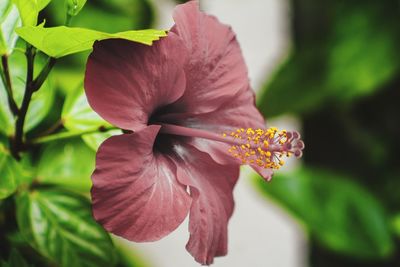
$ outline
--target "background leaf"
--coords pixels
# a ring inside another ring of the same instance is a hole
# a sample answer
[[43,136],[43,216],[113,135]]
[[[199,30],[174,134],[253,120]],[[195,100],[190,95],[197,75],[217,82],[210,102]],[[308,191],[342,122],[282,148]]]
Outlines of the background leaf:
[[28,264],[24,258],[18,251],[17,249],[13,248],[11,251],[10,256],[7,262],[0,262],[0,266],[3,267],[29,267],[33,265]]
[[67,10],[68,14],[72,16],[76,16],[81,10],[82,9],[86,2],[86,0],[67,0]]
[[115,33],[107,33],[81,28],[73,28],[62,26],[48,28],[27,26],[17,29],[17,32],[23,39],[48,55],[56,58],[71,54],[80,52],[91,49],[95,41],[113,38],[120,38],[144,44],[151,45],[153,41],[157,40],[161,37],[166,36],[165,30],[155,30],[151,29],[147,30],[130,31]]
[[24,181],[24,177],[29,175],[28,171],[24,170],[23,166],[16,161],[11,155],[9,151],[0,143],[0,200],[5,198],[9,196],[14,193],[20,183]]
[[[62,113],[62,121],[65,128],[72,132],[77,131],[96,129],[105,129],[110,128],[113,126],[105,121],[96,113],[92,110],[87,101],[83,88],[80,86],[74,90],[67,95],[63,108]],[[118,129],[114,129],[103,132],[88,134],[83,135],[82,137],[86,144],[96,151],[101,143],[106,139],[114,135],[123,133]]]
[[85,145],[79,138],[78,138],[61,141],[51,142],[43,148],[37,168],[36,178],[38,182],[47,184],[60,185],[83,192],[89,192],[91,185],[90,177],[94,169],[95,152]]
[[290,174],[277,173],[270,184],[261,179],[256,180],[257,186],[264,194],[275,200],[294,216],[305,224],[312,236],[325,246],[332,250],[354,256],[368,258],[376,258],[387,257],[392,253],[394,248],[383,208],[376,198],[356,183],[352,182],[351,178],[334,174],[327,171],[310,168],[304,168]]
[[306,2],[295,0],[293,4],[295,11],[293,17],[293,47],[289,58],[277,71],[270,81],[266,84],[258,101],[258,105],[263,114],[268,117],[289,113],[308,114],[314,111],[328,102],[348,103],[355,98],[367,96],[382,88],[388,80],[393,79],[400,70],[400,53],[398,53],[398,44],[400,40],[400,35],[397,25],[399,24],[398,5],[395,1],[389,1],[384,5],[380,2],[368,0],[364,1],[328,1],[327,3],[315,0],[310,0]]
[[46,5],[51,1],[49,0],[13,0],[16,5],[17,5],[22,21],[23,25],[28,26],[35,26],[37,23],[38,15],[41,10],[46,7]]
[[397,26],[400,21],[397,12],[390,11],[390,5],[383,5],[377,2],[372,3],[371,1],[367,4],[362,5],[356,4],[351,5],[342,3],[336,5],[335,19],[332,26],[332,34],[328,51],[328,70],[327,85],[335,96],[340,100],[349,100],[355,97],[368,95],[381,88],[384,83],[398,72],[400,68],[400,56],[398,52],[398,43],[400,40]]
[[[87,1],[84,7],[80,12],[78,16],[73,17],[70,21],[70,27],[76,27],[87,28],[104,32],[118,32],[130,30],[145,29],[151,28],[154,15],[153,14],[154,12],[151,3],[147,0],[115,0],[111,1],[107,0],[96,0],[94,1]],[[48,25],[55,26],[63,25],[66,21],[67,7],[63,1],[52,1],[51,3],[45,11],[48,19]],[[100,17],[102,18],[101,20],[97,19]]]
[[90,209],[90,203],[82,196],[65,191],[49,190],[41,189],[19,195],[17,199],[17,218],[18,224],[22,233],[32,246],[43,255],[51,259],[60,266],[67,267],[71,266],[78,267],[114,266],[116,262],[116,256],[113,244],[107,233],[93,220]]
[[127,241],[115,236],[114,238],[113,236],[113,241],[117,249],[118,257],[119,255],[119,260],[118,267],[149,267],[151,266],[145,262],[132,248],[127,245]]
[[21,25],[21,22],[17,8],[12,2],[11,0],[3,0],[0,4],[0,55],[11,54],[17,40],[18,36],[14,30]]

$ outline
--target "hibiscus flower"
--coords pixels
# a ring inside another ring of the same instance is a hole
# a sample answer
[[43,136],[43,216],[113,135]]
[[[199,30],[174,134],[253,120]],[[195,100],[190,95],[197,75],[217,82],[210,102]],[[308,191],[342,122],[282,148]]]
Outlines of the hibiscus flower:
[[147,46],[119,39],[96,42],[87,63],[85,79],[85,91],[91,107],[108,122],[122,129],[127,130],[125,134],[109,138],[100,147],[97,153],[95,170],[92,176],[93,186],[91,191],[94,217],[108,231],[132,241],[140,242],[157,240],[165,236],[178,227],[189,213],[189,227],[190,237],[186,248],[200,264],[211,264],[215,256],[221,256],[227,254],[227,225],[234,206],[232,192],[239,175],[240,164],[249,164],[266,179],[270,179],[272,172],[283,164],[282,157],[293,154],[299,157],[304,146],[297,132],[278,131],[274,128],[265,129],[264,119],[254,105],[254,94],[250,88],[246,66],[238,43],[230,27],[220,23],[215,17],[201,13],[196,0],[176,7],[174,14],[175,24],[167,36],[151,46]]

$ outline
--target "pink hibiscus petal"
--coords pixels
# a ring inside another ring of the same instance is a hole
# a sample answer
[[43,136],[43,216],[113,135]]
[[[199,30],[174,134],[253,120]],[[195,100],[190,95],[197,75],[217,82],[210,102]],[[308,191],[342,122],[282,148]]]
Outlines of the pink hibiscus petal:
[[123,129],[138,130],[146,127],[150,116],[159,108],[174,102],[184,94],[186,83],[183,67],[186,61],[186,49],[179,37],[170,32],[167,37],[155,42],[152,47],[120,39],[112,39],[96,42],[87,63],[85,79],[85,90],[89,103],[94,110],[107,121]]
[[153,125],[133,134],[116,136],[107,139],[98,150],[96,160],[96,168],[92,176],[93,186],[91,191],[93,206],[93,214],[96,220],[110,232],[130,240],[139,242],[144,241],[155,241],[170,233],[182,222],[187,215],[191,204],[191,199],[186,190],[186,186],[181,184],[176,180],[177,168],[174,162],[169,158],[159,153],[153,153],[153,144],[160,127]]
[[190,238],[186,246],[187,249],[199,263],[208,265],[212,263],[215,256],[222,256],[227,254],[227,227],[228,221],[232,214],[234,205],[232,192],[239,175],[239,165],[221,165],[217,163],[206,153],[200,151],[191,145],[183,144],[181,147],[177,147],[177,156],[176,160],[178,168],[178,180],[182,183],[189,186],[192,199],[192,205],[190,210],[189,223]]
[[210,112],[217,109],[227,102],[240,91],[247,91],[248,83],[247,69],[242,55],[241,50],[234,33],[230,27],[219,22],[217,18],[206,14],[200,11],[198,5],[198,1],[191,1],[185,4],[180,5],[175,9],[174,14],[175,25],[171,31],[177,33],[183,40],[190,55],[189,62],[185,69],[187,84],[187,88],[184,95],[178,102],[180,106],[180,111],[184,111],[196,114]]

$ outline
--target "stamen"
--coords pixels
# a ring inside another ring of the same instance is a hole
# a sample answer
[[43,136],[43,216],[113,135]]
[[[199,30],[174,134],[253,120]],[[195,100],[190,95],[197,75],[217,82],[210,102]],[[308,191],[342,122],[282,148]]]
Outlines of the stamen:
[[267,168],[278,169],[286,163],[281,159],[285,156],[288,157],[293,154],[297,157],[301,157],[304,144],[300,139],[300,135],[297,131],[290,132],[283,130],[279,131],[274,127],[267,129],[256,129],[248,128],[246,130],[242,128],[230,133],[223,133],[222,137],[234,138],[237,142],[233,144],[228,151],[232,156],[239,159],[244,164],[256,164],[260,167]]
[[295,131],[288,131],[284,130],[280,131],[274,127],[267,129],[263,129],[241,128],[231,132],[219,134],[203,130],[168,124],[161,124],[160,133],[207,139],[225,143],[232,146],[227,150],[231,155],[241,161],[242,164],[256,164],[260,167],[264,168],[279,169],[286,162],[281,158],[293,155],[298,158],[302,156],[302,151],[304,148],[304,143],[300,138],[300,134]]

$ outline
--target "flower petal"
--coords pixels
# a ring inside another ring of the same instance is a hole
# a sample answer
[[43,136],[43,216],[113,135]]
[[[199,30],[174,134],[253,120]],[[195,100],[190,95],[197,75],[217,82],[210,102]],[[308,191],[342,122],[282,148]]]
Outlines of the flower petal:
[[176,160],[178,168],[178,180],[182,183],[189,186],[192,199],[192,205],[190,210],[189,223],[190,238],[186,246],[187,249],[199,263],[208,265],[212,263],[215,256],[222,256],[227,254],[227,227],[228,221],[232,214],[234,205],[232,192],[239,175],[239,165],[221,165],[217,163],[206,153],[200,151],[188,144],[176,148],[177,156]]
[[[249,84],[247,69],[238,43],[230,27],[222,24],[214,17],[200,12],[197,1],[191,1],[177,7],[174,14],[175,25],[172,30],[182,38],[191,56],[185,70],[187,82],[187,88],[183,96],[174,104],[182,106],[176,112],[164,115],[164,119],[168,121],[179,121],[179,124],[189,127],[212,131],[220,134],[240,128],[265,128],[265,122],[262,116],[255,106],[255,96]],[[229,146],[222,143],[196,138],[191,142],[195,147],[204,152],[209,153],[214,160],[221,164],[227,164],[238,163],[237,159],[232,158],[227,152]],[[268,181],[273,171],[261,169],[255,164],[254,169]]]
[[93,213],[96,220],[108,231],[133,241],[155,241],[165,236],[175,229],[186,217],[192,200],[186,191],[186,187],[176,180],[177,167],[172,160],[160,154],[153,154],[153,143],[161,126],[150,126],[137,133],[111,137],[100,146],[96,159],[96,168],[92,176],[93,184],[91,192],[93,204]]
[[182,96],[185,89],[186,83],[183,67],[186,61],[186,49],[180,39],[173,33],[169,33],[168,37],[162,39],[149,46],[119,39],[112,39],[96,42],[87,63],[85,79],[85,90],[89,103],[94,110],[107,121],[123,129],[140,130],[146,126],[150,117],[158,108],[172,103]]
[[176,104],[181,108],[178,111],[188,112],[197,114],[214,111],[220,107],[235,96],[238,92],[247,90],[249,82],[248,78],[247,69],[239,45],[231,28],[219,22],[217,18],[206,14],[200,11],[198,1],[191,1],[187,3],[177,6],[174,12],[175,25],[171,30],[179,35],[183,40],[186,46],[190,56],[189,61],[185,69],[187,84],[187,88],[184,95]]

